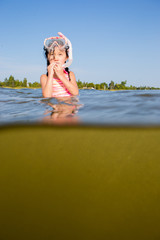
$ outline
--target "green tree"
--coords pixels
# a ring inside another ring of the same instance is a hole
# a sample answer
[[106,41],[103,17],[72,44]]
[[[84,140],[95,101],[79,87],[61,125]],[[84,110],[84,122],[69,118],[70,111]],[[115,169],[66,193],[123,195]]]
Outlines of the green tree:
[[100,89],[104,90],[108,89],[108,84],[105,83],[105,82],[101,82],[103,83],[100,83]]
[[103,84],[104,84],[105,89],[108,89],[108,85],[105,81]]
[[109,83],[109,88],[110,90],[114,89],[114,81],[111,80],[110,85]]
[[9,81],[6,77],[4,80],[4,86],[9,86]]
[[79,88],[83,88],[83,83],[78,79],[77,83],[78,87]]
[[9,85],[10,87],[14,87],[15,85],[15,80],[13,76],[12,75],[10,76],[8,82],[9,80]]
[[21,86],[20,85],[19,80],[15,80],[15,87]]
[[127,82],[127,80],[124,81],[123,82],[122,80],[121,85],[125,87],[125,86]]
[[23,84],[22,83],[23,87],[27,87],[27,79],[25,78],[24,77]]
[[93,87],[94,89],[95,85],[92,83],[88,83],[87,86],[88,87],[92,88]]
[[0,87],[3,87],[4,86],[4,82],[1,82],[0,80]]
[[96,84],[95,87],[97,90],[100,90],[100,84]]
[[117,90],[121,89],[121,85],[116,83],[114,87],[114,89],[118,89]]
[[23,87],[23,82],[21,81],[19,81],[19,86]]
[[32,85],[32,87],[36,88],[41,87],[41,84],[37,82],[34,82]]
[[85,82],[83,82],[83,87],[86,87],[87,85],[87,83]]

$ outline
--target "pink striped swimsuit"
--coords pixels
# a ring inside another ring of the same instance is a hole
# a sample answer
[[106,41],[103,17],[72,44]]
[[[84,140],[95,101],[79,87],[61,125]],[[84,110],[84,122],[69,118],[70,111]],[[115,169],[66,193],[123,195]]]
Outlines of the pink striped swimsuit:
[[[60,79],[54,78],[53,79],[53,83],[52,88],[53,92],[52,93],[52,97],[66,97],[71,96],[71,94]],[[69,77],[67,72],[64,70],[64,74],[65,73],[68,80],[69,82]]]

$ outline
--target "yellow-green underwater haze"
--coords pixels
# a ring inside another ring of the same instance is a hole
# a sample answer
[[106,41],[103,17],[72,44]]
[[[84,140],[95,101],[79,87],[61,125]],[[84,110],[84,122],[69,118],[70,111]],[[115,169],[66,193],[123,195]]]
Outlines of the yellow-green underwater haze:
[[1,127],[0,131],[1,153],[0,182],[0,211],[1,215],[0,220],[0,239],[14,239],[18,240],[23,239],[83,239],[87,240],[94,239],[119,239],[148,240],[160,238],[159,221],[160,223],[160,180],[159,176],[160,170],[160,150],[159,146],[160,138],[160,127],[118,127],[50,126],[31,125],[21,126],[15,126]]

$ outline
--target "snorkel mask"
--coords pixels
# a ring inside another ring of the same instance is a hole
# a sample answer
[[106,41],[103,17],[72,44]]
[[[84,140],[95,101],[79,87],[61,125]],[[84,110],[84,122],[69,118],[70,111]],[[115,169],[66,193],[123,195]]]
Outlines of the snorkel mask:
[[67,50],[68,55],[68,59],[66,63],[62,66],[64,67],[65,67],[65,68],[70,66],[72,62],[72,46],[70,40],[65,37],[61,32],[58,32],[58,35],[61,37],[54,37],[46,38],[44,41],[44,45],[45,49],[49,52],[53,52],[55,47],[59,47],[60,50]]

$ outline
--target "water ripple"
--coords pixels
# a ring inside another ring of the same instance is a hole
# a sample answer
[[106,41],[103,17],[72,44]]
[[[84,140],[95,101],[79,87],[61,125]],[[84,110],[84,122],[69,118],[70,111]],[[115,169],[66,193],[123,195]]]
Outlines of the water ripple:
[[[23,122],[37,122],[45,116],[50,117],[51,115],[55,118],[57,113],[68,113],[69,117],[74,112],[80,119],[82,123],[96,124],[127,125],[133,124],[146,125],[160,125],[160,90],[138,90],[114,91],[90,90],[80,90],[80,94],[79,97],[74,97],[69,100],[71,101],[60,100],[53,98],[43,98],[42,95],[41,89],[12,89],[0,88],[0,124]],[[75,110],[71,109],[74,107]]]

